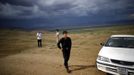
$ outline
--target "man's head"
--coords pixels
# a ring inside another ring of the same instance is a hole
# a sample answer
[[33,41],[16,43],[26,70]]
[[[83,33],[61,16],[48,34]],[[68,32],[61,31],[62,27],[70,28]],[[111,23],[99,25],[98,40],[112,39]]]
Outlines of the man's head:
[[66,39],[68,32],[67,31],[63,31],[63,34]]

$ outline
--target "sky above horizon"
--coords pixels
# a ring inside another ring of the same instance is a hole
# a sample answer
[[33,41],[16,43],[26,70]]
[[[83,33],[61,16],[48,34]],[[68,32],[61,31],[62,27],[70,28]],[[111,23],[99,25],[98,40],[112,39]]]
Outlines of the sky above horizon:
[[77,25],[104,24],[117,22],[121,22],[126,21],[124,22],[129,22],[134,20],[134,1],[132,0],[0,0],[0,27],[4,26],[11,27],[9,26],[20,27],[53,27],[73,25]]

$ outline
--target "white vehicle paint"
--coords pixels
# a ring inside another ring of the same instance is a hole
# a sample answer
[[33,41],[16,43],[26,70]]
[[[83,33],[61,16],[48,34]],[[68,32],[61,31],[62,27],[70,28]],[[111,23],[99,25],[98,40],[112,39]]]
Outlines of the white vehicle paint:
[[99,53],[96,62],[97,60],[97,66],[98,70],[100,70],[104,72],[113,74],[118,75],[134,75],[134,35],[112,35],[105,44],[104,44]]

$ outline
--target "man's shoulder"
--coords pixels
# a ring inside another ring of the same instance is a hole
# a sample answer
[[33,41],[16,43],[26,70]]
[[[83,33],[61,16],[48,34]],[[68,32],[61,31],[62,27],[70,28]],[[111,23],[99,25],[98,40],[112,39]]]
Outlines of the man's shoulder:
[[69,35],[68,38],[71,38]]
[[70,40],[72,39],[70,37],[66,37]]
[[[65,40],[64,36],[63,38],[62,36],[61,40]],[[72,39],[69,37],[67,37],[67,39]]]
[[63,36],[60,40],[62,40],[60,41],[64,40]]

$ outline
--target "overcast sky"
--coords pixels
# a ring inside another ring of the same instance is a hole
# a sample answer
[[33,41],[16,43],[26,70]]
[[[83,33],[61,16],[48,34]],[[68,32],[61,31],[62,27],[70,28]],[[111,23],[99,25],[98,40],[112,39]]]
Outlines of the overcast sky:
[[94,24],[99,24],[111,22],[122,21],[126,20],[126,21],[130,20],[134,20],[134,0],[0,0],[0,25],[3,26],[16,26],[20,27],[27,26],[27,25],[30,27],[46,26],[50,26],[51,25],[52,27],[57,26],[69,25],[73,25],[80,24],[78,25]]

